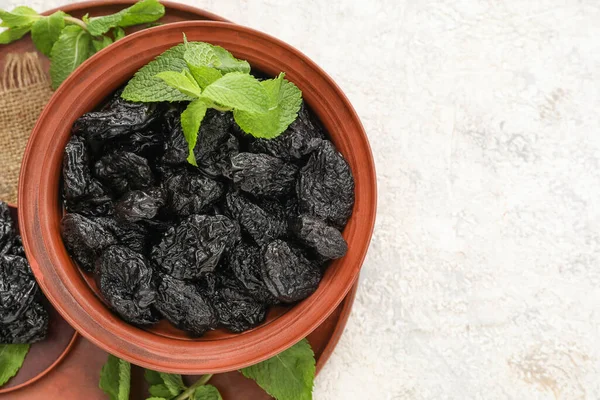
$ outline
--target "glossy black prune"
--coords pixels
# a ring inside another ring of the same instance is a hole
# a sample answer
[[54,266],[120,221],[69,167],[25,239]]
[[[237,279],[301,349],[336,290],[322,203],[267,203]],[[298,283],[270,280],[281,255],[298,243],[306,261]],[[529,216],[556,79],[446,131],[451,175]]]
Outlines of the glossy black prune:
[[267,308],[265,304],[257,301],[252,297],[238,290],[234,287],[222,285],[218,287],[212,300],[212,304],[217,316],[219,325],[224,327],[235,333],[243,332],[256,326],[263,322],[266,316]]
[[153,310],[157,295],[156,288],[153,278],[153,271],[144,257],[126,247],[115,245],[107,248],[96,261],[96,279],[98,283],[98,287],[104,298],[113,310],[125,321],[138,325],[145,325],[152,324],[158,321],[158,317]]
[[117,243],[117,241],[111,232],[96,222],[81,215],[73,213],[65,215],[61,222],[61,233],[65,246],[73,258],[82,269],[87,272],[92,272],[94,268],[94,264],[96,259],[102,252],[106,248]]
[[216,202],[221,198],[224,193],[224,184],[198,174],[182,172],[171,176],[167,179],[165,184],[168,200],[168,210],[175,215],[182,217],[205,212]]
[[214,329],[217,325],[217,318],[208,298],[201,293],[197,284],[176,279],[169,275],[163,275],[158,286],[158,296],[155,306],[160,313],[168,320],[176,326],[193,334],[193,335],[200,336],[210,329]]
[[305,106],[303,105],[296,120],[278,137],[271,139],[257,139],[250,144],[250,151],[254,153],[264,153],[289,161],[294,161],[299,160],[309,154],[317,148],[324,137],[322,130],[313,120]]
[[90,170],[89,159],[87,146],[83,138],[73,135],[66,146],[63,161],[63,195],[68,200],[79,200],[85,198],[104,198],[106,195],[106,191],[101,184],[97,180],[93,178]]
[[288,195],[292,192],[296,180],[297,168],[293,165],[285,162],[280,159],[264,154],[241,153],[231,158],[232,174],[232,178],[236,187],[243,191],[259,197],[284,197]]
[[231,253],[228,260],[226,273],[231,280],[235,281],[237,286],[241,288],[259,302],[267,304],[276,304],[278,301],[268,290],[262,277],[262,259],[260,250],[258,247],[244,243],[240,243]]
[[260,246],[266,245],[276,239],[285,236],[288,227],[285,215],[282,208],[278,207],[274,204],[270,207],[264,203],[262,207],[252,202],[244,195],[231,192],[226,195],[226,202],[228,211],[237,221],[245,232]]
[[178,225],[170,228],[163,237],[160,243],[152,249],[152,259],[159,267],[163,271],[178,279],[192,280],[201,278],[205,274],[214,271],[226,249],[231,248],[240,240],[240,229],[237,223],[222,215],[211,216],[207,215],[192,215],[184,220]]
[[299,204],[299,211],[304,214],[312,215],[340,229],[344,226],[351,215],[354,202],[354,179],[348,164],[339,152],[335,148],[331,142],[324,140],[318,150],[312,154],[306,165],[301,169],[298,179],[296,188]]
[[144,189],[153,185],[154,181],[154,176],[147,159],[130,152],[120,151],[115,151],[104,156],[95,163],[94,168],[94,175],[104,182],[117,194],[122,194],[130,190]]
[[157,187],[153,187],[148,189],[131,191],[125,194],[115,205],[115,213],[116,217],[124,221],[131,222],[135,222],[143,220],[150,220],[154,218],[158,215],[160,210],[166,203],[166,195],[164,189]]
[[291,303],[299,301],[311,295],[317,288],[321,279],[321,274],[320,269],[309,261],[298,251],[294,251],[287,242],[280,240],[276,240],[265,247],[263,250],[262,276],[267,287],[271,294],[283,303]]
[[0,323],[0,344],[30,344],[38,342],[46,338],[49,321],[49,317],[45,308],[39,302],[33,302],[23,313],[19,319],[7,324]]
[[14,243],[15,233],[11,216],[10,215],[10,211],[7,204],[3,202],[0,202],[0,255],[3,255],[9,253]]
[[67,212],[80,214],[89,218],[103,217],[112,215],[114,212],[114,206],[112,198],[108,195],[100,197],[81,200],[65,200],[65,207]]
[[291,224],[292,230],[301,243],[311,249],[324,259],[336,259],[344,256],[348,249],[347,244],[339,230],[326,224],[322,221],[314,217],[306,215],[301,215]]
[[129,248],[133,251],[142,254],[146,254],[146,253],[151,237],[148,227],[138,223],[131,223],[115,220],[117,219],[106,217],[105,217],[95,219],[96,222],[111,232],[120,244]]
[[230,160],[235,155],[239,154],[239,141],[235,136],[229,135],[226,141],[221,144],[212,152],[205,155],[205,158],[201,159],[197,157],[197,160],[199,168],[203,173],[212,177],[219,177],[223,176],[231,179],[231,174],[232,172]]
[[0,325],[5,325],[13,322],[19,319],[35,300],[39,289],[28,264],[26,259],[22,257],[9,255],[4,255],[0,257]]
[[84,114],[83,116],[76,120],[73,126],[73,134],[80,134],[89,141],[95,141],[100,142],[107,141],[148,128],[153,123],[160,118],[159,106],[155,103],[135,103],[124,100],[116,95],[111,102],[101,110]]

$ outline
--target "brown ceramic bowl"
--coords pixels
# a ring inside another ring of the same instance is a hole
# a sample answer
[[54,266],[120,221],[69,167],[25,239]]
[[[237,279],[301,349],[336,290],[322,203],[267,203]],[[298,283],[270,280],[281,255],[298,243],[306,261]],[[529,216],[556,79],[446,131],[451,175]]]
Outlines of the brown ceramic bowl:
[[[48,298],[67,320],[88,339],[109,352],[138,365],[163,371],[187,374],[217,373],[238,369],[264,360],[282,351],[308,335],[332,313],[355,282],[368,248],[375,220],[376,200],[376,182],[374,165],[368,140],[358,117],[345,95],[326,73],[296,49],[272,37],[245,27],[217,22],[183,22],[161,26],[130,35],[100,52],[80,66],[58,89],[41,115],[28,143],[21,171],[19,190],[19,217],[26,251],[37,279]],[[335,144],[349,162],[355,178],[356,198],[353,214],[343,233],[349,245],[348,255],[330,264],[318,289],[312,296],[292,307],[273,310],[261,326],[241,334],[233,334],[218,330],[194,340],[167,325],[145,330],[125,323],[107,308],[67,253],[60,235],[62,207],[59,191],[63,152],[70,135],[70,128],[76,119],[96,106],[113,91],[130,79],[138,69],[169,48],[182,42],[182,31],[191,41],[204,41],[222,46],[239,58],[248,60],[253,67],[272,76],[281,71],[302,90],[304,98],[323,123]]]

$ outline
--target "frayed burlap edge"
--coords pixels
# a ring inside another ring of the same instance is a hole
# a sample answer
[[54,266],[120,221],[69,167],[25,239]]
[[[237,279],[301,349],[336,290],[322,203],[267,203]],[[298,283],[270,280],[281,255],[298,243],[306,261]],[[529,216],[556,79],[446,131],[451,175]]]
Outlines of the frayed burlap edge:
[[18,181],[22,157],[30,134],[41,112],[52,94],[49,80],[43,69],[42,64],[36,52],[28,53],[11,53],[6,56],[4,69],[0,78],[0,142],[2,148],[0,152],[0,199],[16,206]]

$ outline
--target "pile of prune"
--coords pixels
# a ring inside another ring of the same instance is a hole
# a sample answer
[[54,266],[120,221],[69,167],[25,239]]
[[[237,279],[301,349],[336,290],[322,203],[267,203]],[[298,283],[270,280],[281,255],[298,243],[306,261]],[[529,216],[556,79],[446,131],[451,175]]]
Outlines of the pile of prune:
[[66,212],[62,221],[62,235],[66,249],[84,272],[93,273],[105,302],[125,321],[140,326],[151,325],[163,318],[196,337],[221,326],[237,333],[248,330],[263,322],[270,306],[297,302],[311,295],[317,288],[328,262],[346,255],[347,245],[340,232],[351,215],[354,202],[354,180],[348,164],[327,138],[322,128],[307,108],[303,106],[296,121],[280,136],[272,140],[258,139],[244,133],[235,122],[231,113],[209,110],[202,123],[194,151],[198,166],[187,163],[188,151],[180,123],[180,115],[185,106],[177,103],[137,104],[121,100],[118,92],[102,107],[78,119],[72,128],[72,136],[65,150],[63,169],[63,198]]
[[44,339],[48,329],[48,314],[41,302],[42,297],[27,260],[26,260],[20,236],[16,234],[15,228],[7,204],[0,201],[0,344],[21,344],[34,343]]

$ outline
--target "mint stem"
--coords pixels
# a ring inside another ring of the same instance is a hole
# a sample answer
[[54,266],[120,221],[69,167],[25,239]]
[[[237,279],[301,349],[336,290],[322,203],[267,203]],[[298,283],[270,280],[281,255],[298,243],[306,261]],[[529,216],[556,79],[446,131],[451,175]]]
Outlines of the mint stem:
[[64,18],[65,22],[80,26],[83,29],[87,31],[87,25],[82,20],[69,16],[65,16]]
[[204,385],[211,379],[213,375],[212,374],[208,374],[203,376],[191,386],[179,395],[172,400],[182,400],[189,399],[192,394],[193,396],[193,394],[197,388]]

